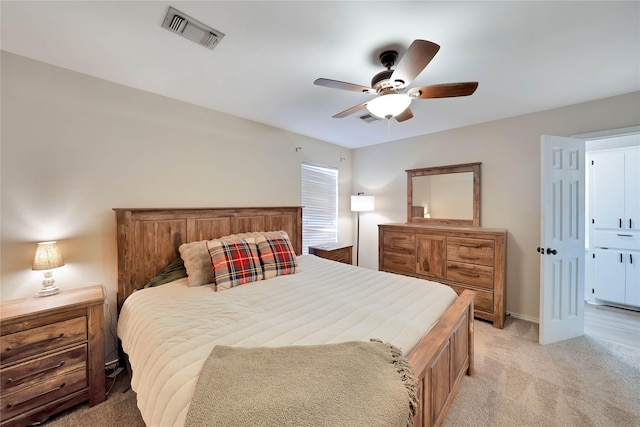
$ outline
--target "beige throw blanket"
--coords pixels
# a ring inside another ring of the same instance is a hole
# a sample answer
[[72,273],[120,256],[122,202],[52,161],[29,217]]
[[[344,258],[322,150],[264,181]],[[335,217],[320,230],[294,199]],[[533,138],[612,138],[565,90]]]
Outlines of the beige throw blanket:
[[223,426],[227,427],[246,426],[299,426],[363,426],[398,427],[411,426],[417,406],[416,395],[417,382],[407,361],[395,346],[375,341],[305,346],[245,348],[216,346],[203,366],[186,419],[186,427]]

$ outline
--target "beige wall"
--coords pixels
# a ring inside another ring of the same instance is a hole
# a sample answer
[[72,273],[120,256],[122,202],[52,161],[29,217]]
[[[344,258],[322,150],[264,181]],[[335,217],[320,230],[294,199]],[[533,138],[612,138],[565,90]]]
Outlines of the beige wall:
[[92,283],[104,283],[109,295],[111,312],[115,315],[115,240],[114,207],[253,206],[300,205],[300,162],[310,161],[340,168],[340,241],[351,242],[353,216],[349,209],[349,196],[360,191],[376,196],[376,211],[361,214],[360,265],[377,270],[377,224],[406,220],[406,169],[482,161],[482,225],[509,229],[507,287],[509,312],[534,320],[538,317],[539,255],[534,251],[539,243],[539,144],[541,134],[569,135],[640,125],[640,92],[457,129],[352,151],[324,142],[100,80],[3,52],[1,66],[1,243],[0,300],[31,296],[40,286],[42,274],[30,270],[36,241],[58,239],[67,265],[55,271],[56,282],[64,289],[79,287]]
[[340,239],[351,242],[351,151],[342,147],[115,84],[4,52],[1,59],[1,234],[1,300],[32,296],[41,285],[42,273],[30,270],[37,241],[58,240],[67,265],[53,272],[56,282],[63,290],[95,283],[104,284],[108,292],[113,323],[115,318],[116,266],[115,225],[114,207],[193,207],[301,205],[300,173],[302,160],[338,167],[340,183]]
[[564,136],[632,126],[640,124],[640,92],[629,94],[452,130],[355,150],[353,159],[354,189],[376,197],[376,212],[362,214],[360,219],[361,235],[360,265],[372,268],[377,268],[377,223],[406,222],[406,169],[482,161],[481,226],[508,229],[507,310],[515,315],[532,320],[538,319],[539,301],[539,255],[535,250],[539,245],[540,225],[540,137],[544,134]]

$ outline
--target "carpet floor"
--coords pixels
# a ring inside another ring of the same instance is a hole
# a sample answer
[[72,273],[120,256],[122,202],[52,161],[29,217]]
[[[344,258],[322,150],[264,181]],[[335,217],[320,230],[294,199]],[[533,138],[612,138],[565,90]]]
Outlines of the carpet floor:
[[[465,377],[451,407],[444,426],[449,427],[483,426],[500,427],[550,426],[635,427],[640,426],[640,350],[631,346],[613,343],[591,336],[585,336],[546,346],[538,345],[538,325],[509,317],[503,330],[495,329],[489,323],[475,320],[475,375]],[[96,427],[109,426],[143,427],[144,423],[136,406],[135,393],[128,388],[129,379],[123,371],[112,387],[105,402],[92,408],[85,404],[60,413],[43,424],[52,427]],[[112,384],[108,378],[107,387]]]
[[635,427],[640,426],[640,349],[589,336],[584,336],[545,346],[538,345],[538,325],[518,319],[508,318],[504,330],[500,331],[483,322],[476,321],[475,359],[476,367],[474,375],[465,377],[455,398],[444,425],[445,427],[466,426],[570,426]]

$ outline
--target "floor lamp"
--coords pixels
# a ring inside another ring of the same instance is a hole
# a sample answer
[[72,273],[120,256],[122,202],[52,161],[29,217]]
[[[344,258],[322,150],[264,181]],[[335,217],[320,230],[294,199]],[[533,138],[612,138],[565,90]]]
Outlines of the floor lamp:
[[360,212],[370,211],[374,211],[374,196],[365,196],[363,192],[361,192],[356,195],[351,196],[351,212],[357,212],[357,235],[356,258],[356,265],[359,265],[359,220]]

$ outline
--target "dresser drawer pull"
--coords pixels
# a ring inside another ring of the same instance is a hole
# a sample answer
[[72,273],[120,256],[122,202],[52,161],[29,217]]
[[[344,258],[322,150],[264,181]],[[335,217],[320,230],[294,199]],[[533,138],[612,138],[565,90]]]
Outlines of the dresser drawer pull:
[[49,338],[35,342],[30,343],[15,347],[8,347],[4,350],[6,351],[15,351],[17,350],[39,345],[47,342],[54,341],[63,337],[65,333],[60,333],[60,334],[54,337]]
[[51,390],[44,392],[25,400],[21,402],[17,403],[8,402],[5,409],[9,409],[16,406],[21,405],[35,399],[39,398],[43,396],[57,391],[61,389],[65,386],[65,385],[64,381],[61,385]]
[[32,372],[28,374],[18,378],[8,378],[6,382],[8,384],[21,383],[25,380],[29,378],[34,377],[45,372],[57,369],[61,367],[65,364],[65,361],[61,361],[61,362],[54,366],[44,368],[38,371]]
[[633,237],[633,235],[629,234],[617,234],[618,237]]
[[460,243],[459,246],[464,247],[475,249],[480,249],[484,247],[482,245],[468,244]]
[[481,275],[468,273],[467,272],[459,271],[458,273],[463,276],[474,278],[479,278],[480,276]]
[[460,255],[458,256],[462,259],[469,260],[478,260],[481,258],[477,257],[474,257],[462,255]]

